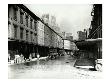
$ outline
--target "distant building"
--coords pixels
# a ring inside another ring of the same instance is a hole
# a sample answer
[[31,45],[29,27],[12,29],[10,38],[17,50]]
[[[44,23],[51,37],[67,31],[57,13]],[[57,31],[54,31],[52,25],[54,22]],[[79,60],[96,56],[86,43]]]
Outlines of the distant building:
[[52,27],[56,26],[56,17],[54,16],[50,16],[51,18],[50,17],[50,22]]
[[62,32],[62,34],[63,38],[69,40],[73,41],[73,38],[72,33],[70,33]]
[[76,32],[78,33],[78,40],[81,40],[79,41],[84,40],[86,39],[86,31],[84,30],[85,31],[80,31]]
[[56,17],[54,16],[52,16],[48,14],[43,14],[42,17],[43,21],[48,25],[52,28],[50,29],[52,29],[56,32],[60,34],[61,32],[59,27],[57,23],[56,22]]
[[43,13],[42,18],[46,24],[47,24],[52,28],[54,28],[56,25],[56,17],[54,16],[52,16],[48,14],[44,14]]
[[87,30],[86,28],[86,38],[88,38],[89,34],[89,29],[90,31],[89,27]]
[[66,36],[66,40],[67,39],[72,41],[73,40],[73,36]]
[[62,32],[63,39],[66,39],[66,33],[64,32]]
[[[77,46],[76,45],[73,41],[66,39],[64,39],[64,49],[65,51],[68,55],[73,55],[74,51],[78,50]],[[73,54],[71,54],[71,53],[72,53]]]
[[71,50],[71,46],[69,45],[71,45],[71,41],[70,40],[66,40],[65,38],[64,43],[64,49],[69,50]]
[[71,40],[72,42],[73,38],[72,33],[66,33],[66,39]]
[[49,14],[46,14],[42,15],[42,17],[43,20],[46,24],[50,24],[49,23],[50,18],[49,20]]

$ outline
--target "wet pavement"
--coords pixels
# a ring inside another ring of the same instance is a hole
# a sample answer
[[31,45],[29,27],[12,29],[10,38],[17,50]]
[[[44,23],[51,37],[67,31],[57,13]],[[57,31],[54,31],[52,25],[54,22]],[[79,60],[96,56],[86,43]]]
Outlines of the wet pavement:
[[62,56],[58,58],[53,60],[49,60],[35,61],[29,62],[24,64],[12,65],[8,66],[8,78],[11,79],[98,79],[102,78],[102,72],[97,71],[93,71],[86,69],[75,68],[74,65],[74,64],[76,60],[74,57],[70,57],[69,55],[65,55],[67,56]]

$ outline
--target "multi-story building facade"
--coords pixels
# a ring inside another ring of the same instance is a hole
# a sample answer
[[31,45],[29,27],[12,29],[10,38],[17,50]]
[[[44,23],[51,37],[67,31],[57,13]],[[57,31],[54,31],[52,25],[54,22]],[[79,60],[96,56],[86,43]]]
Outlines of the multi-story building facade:
[[73,39],[72,33],[66,33],[65,36],[65,38],[72,41]]
[[[83,58],[84,60],[84,58],[88,59],[92,59],[94,61],[91,61],[93,67],[97,70],[101,70],[102,68],[101,69],[102,65],[102,4],[94,4],[93,7],[91,14],[92,18],[91,24],[89,30],[87,37],[87,39],[83,41],[76,42],[77,47],[79,48],[79,52],[81,53],[79,57]],[[87,34],[87,29],[86,32]],[[85,65],[87,65],[86,63]]]
[[[41,56],[46,56],[48,55],[48,51],[50,47],[54,47],[57,48],[58,41],[57,36],[59,37],[61,41],[58,42],[62,42],[62,38],[59,34],[49,27],[47,23],[43,23],[45,22],[42,20],[32,12],[25,6],[21,4],[9,4],[8,7],[8,51],[10,52],[8,52],[12,59],[14,59],[14,56],[18,54],[18,55],[22,54],[25,58],[29,58],[30,53],[32,55],[33,53],[35,57],[36,56],[38,52]],[[52,41],[52,36],[55,39],[53,40]],[[63,48],[63,46],[60,46],[60,48]],[[54,34],[54,36],[51,35]],[[50,44],[53,43],[53,45]]]
[[91,14],[92,18],[91,24],[89,37],[87,38],[94,38],[92,39],[98,38],[102,38],[102,4],[94,4],[93,7]]
[[9,46],[9,53],[22,54],[20,53],[25,54],[23,55],[27,58],[30,52],[31,53],[36,52],[35,48],[34,50],[34,44],[35,46],[38,42],[37,41],[37,23],[39,19],[39,17],[38,17],[34,14],[27,8],[23,5],[19,4],[15,5],[17,4],[9,4],[8,7],[8,32],[9,30],[8,34],[9,44],[8,42]]
[[38,44],[42,46],[44,46],[44,24],[40,21],[38,21],[38,31],[37,29],[38,37]]
[[[90,30],[90,32],[88,36],[89,39],[102,39],[102,4],[94,4],[93,7],[91,14],[92,18]],[[102,58],[102,41],[103,40],[99,41],[96,47],[97,51],[96,53],[97,57],[98,58]]]
[[[52,16],[48,14],[44,14],[44,15],[42,15],[42,19],[43,19],[43,21],[51,28],[51,30],[53,30],[53,31],[50,31],[46,25],[44,29],[44,33],[45,35],[44,36],[45,36],[45,40],[44,41],[45,41],[45,43],[47,46],[50,46],[51,48],[59,48],[60,47],[60,48],[63,48],[63,40],[61,39],[62,36],[60,35],[60,28],[58,27],[58,24],[56,24],[56,17],[55,16]],[[57,33],[57,36],[56,33]],[[59,38],[60,38],[60,39]],[[60,40],[60,41],[59,41]],[[61,42],[62,42],[62,43]],[[58,45],[59,44],[59,45]]]

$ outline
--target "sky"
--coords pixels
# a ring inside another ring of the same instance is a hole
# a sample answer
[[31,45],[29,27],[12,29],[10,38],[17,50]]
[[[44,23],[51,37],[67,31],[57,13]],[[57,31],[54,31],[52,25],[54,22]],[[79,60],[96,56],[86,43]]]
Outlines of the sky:
[[72,33],[73,35],[73,39],[77,39],[78,38],[77,35],[77,31],[84,31],[82,30],[86,29],[90,27],[90,25],[92,18],[91,16],[92,6],[93,8],[92,4],[23,4],[26,6],[35,14],[40,17],[44,14],[48,14],[56,17],[56,21],[59,26],[61,30],[62,31],[69,32],[67,33]]

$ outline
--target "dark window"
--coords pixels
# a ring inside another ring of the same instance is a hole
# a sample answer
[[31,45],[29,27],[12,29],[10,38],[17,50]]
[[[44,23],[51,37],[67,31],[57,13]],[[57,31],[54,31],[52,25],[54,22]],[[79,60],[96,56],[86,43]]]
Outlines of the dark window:
[[35,32],[37,30],[37,26],[35,25],[37,25],[36,21],[34,22]]
[[29,33],[28,35],[29,31],[27,29],[26,31],[26,39],[28,42],[28,37]]
[[20,23],[23,24],[23,14],[24,13],[20,12]]
[[32,37],[33,33],[31,31],[31,42],[33,39],[33,35]]
[[17,20],[17,10],[14,8],[13,14],[14,18],[14,20],[18,21]]
[[35,38],[35,43],[37,43],[37,34],[35,32],[34,36],[35,34],[34,40]]
[[23,28],[20,28],[20,38],[23,39]]
[[26,16],[26,25],[28,28],[28,16]]
[[12,22],[8,21],[8,35],[10,38],[10,34],[11,30],[10,31],[11,27],[11,23]]
[[10,16],[10,6],[8,4],[8,19]]
[[18,26],[14,25],[14,38],[17,38],[17,27]]
[[31,18],[30,23],[30,27],[32,30],[32,22],[33,20]]

